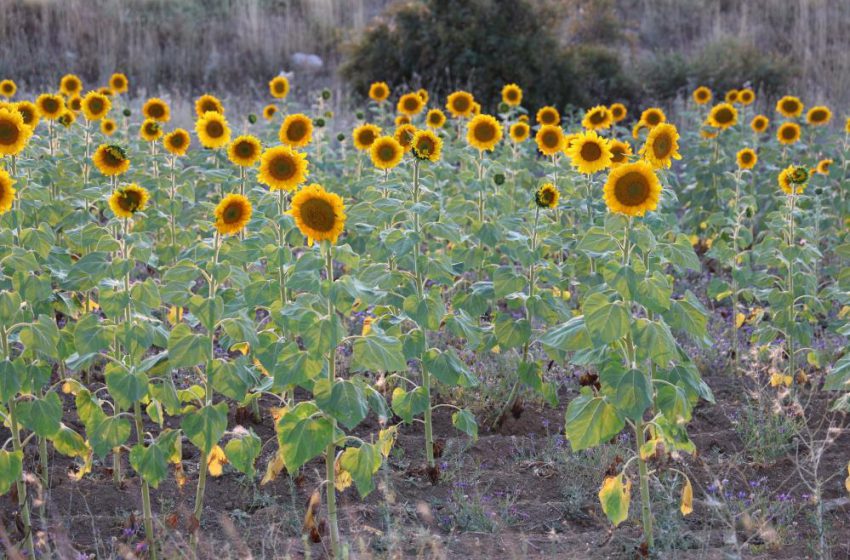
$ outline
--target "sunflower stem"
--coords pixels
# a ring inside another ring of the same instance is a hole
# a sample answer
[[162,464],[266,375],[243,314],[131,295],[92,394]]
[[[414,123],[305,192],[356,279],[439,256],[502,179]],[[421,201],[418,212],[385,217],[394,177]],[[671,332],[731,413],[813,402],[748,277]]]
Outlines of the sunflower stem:
[[[336,442],[332,441],[326,448],[325,457],[327,483],[326,492],[326,500],[328,512],[329,530],[331,541],[331,556],[336,557],[341,556],[337,506],[336,500],[335,475]],[[333,322],[335,318],[335,309],[331,295],[334,282],[332,242],[328,242],[326,246],[326,271],[328,282],[327,304],[328,320]],[[328,379],[332,388],[335,381],[336,342],[331,340],[327,361]],[[336,433],[337,423],[335,418],[331,417],[332,433]]]

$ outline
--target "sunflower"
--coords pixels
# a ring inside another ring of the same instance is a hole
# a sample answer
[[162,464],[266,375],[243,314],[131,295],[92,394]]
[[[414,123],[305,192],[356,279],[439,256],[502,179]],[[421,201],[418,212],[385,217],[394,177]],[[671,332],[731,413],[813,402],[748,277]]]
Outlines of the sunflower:
[[128,88],[128,81],[126,76],[122,73],[115,73],[110,76],[109,82],[109,87],[114,94],[119,94],[127,92]]
[[790,145],[796,143],[801,138],[801,130],[799,125],[794,122],[785,122],[777,129],[777,140],[784,145]]
[[573,141],[567,153],[572,160],[572,164],[581,174],[591,174],[604,169],[611,165],[612,155],[606,139],[600,136],[594,131],[587,131],[578,135]]
[[643,111],[640,118],[640,122],[645,124],[647,127],[651,128],[667,121],[666,115],[662,109],[656,107],[652,107]]
[[231,131],[224,116],[216,112],[207,112],[196,121],[195,129],[201,143],[204,147],[214,149],[220,148],[226,145],[230,142]]
[[20,101],[15,104],[15,108],[22,117],[25,125],[34,130],[37,127],[40,117],[39,111],[36,105],[29,101]]
[[565,155],[568,155],[568,151],[572,145],[575,140],[581,136],[581,133],[569,133],[564,135],[564,150]]
[[565,139],[563,131],[559,125],[544,125],[539,128],[535,138],[536,143],[540,152],[547,156],[552,156],[564,150],[565,143]]
[[216,97],[210,94],[202,94],[195,102],[194,106],[197,117],[202,117],[204,113],[209,111],[216,112],[221,114],[225,113],[224,107],[221,101]]
[[15,196],[16,190],[13,186],[15,181],[6,170],[0,168],[0,214],[6,213],[12,208]]
[[104,95],[111,98],[114,94],[112,90],[108,87],[104,86],[99,88],[95,91]]
[[535,192],[535,202],[538,207],[543,208],[556,208],[560,197],[560,194],[557,188],[551,183],[545,183]]
[[214,210],[215,220],[214,226],[221,235],[228,235],[238,233],[245,228],[251,217],[252,213],[252,207],[250,201],[245,196],[238,194],[227,194],[219,203]]
[[780,188],[788,195],[795,194],[801,194],[805,189],[808,178],[808,172],[805,167],[791,165],[780,172],[777,179]]
[[803,113],[804,106],[798,97],[792,96],[784,96],[777,102],[776,111],[788,118],[793,118],[798,117]]
[[272,120],[277,112],[277,107],[273,104],[267,104],[263,109],[263,117],[267,120]]
[[471,115],[472,117],[477,116],[481,114],[481,107],[480,103],[476,102],[473,102],[472,110]]
[[456,118],[471,116],[474,109],[475,100],[471,93],[464,91],[456,91],[449,95],[447,99],[446,107],[452,116]]
[[416,93],[408,93],[401,96],[398,102],[397,107],[398,112],[405,115],[410,116],[416,115],[422,111],[424,104],[420,96]]
[[522,89],[515,83],[504,85],[501,92],[503,102],[510,107],[515,107],[521,104],[523,95]]
[[627,109],[625,105],[621,103],[614,103],[609,107],[609,111],[611,115],[613,122],[616,123],[623,121],[627,115]]
[[416,93],[420,98],[422,100],[423,104],[427,104],[429,100],[430,97],[428,92],[425,88],[421,88],[416,91]]
[[76,113],[82,110],[82,98],[78,95],[74,95],[70,96],[66,99],[66,108]]
[[739,92],[737,89],[731,89],[726,92],[724,99],[726,103],[734,104],[738,102]]
[[313,122],[311,118],[303,114],[298,113],[286,116],[279,130],[279,140],[284,144],[286,144],[294,148],[307,146],[312,141],[313,127]]
[[713,139],[717,138],[719,134],[719,130],[714,128],[700,128],[700,136],[705,139]]
[[755,100],[755,94],[753,90],[749,88],[744,88],[738,92],[738,97],[737,99],[739,103],[745,106],[751,105]]
[[530,129],[529,125],[525,122],[518,122],[511,125],[509,131],[509,135],[511,139],[514,143],[521,143],[528,139],[530,135]]
[[645,161],[639,161],[622,165],[611,170],[604,186],[604,199],[609,211],[630,216],[642,216],[648,211],[654,211],[657,207],[661,192],[661,185],[655,173]]
[[0,82],[0,95],[10,100],[15,95],[17,91],[17,87],[14,81],[10,79],[5,79]]
[[847,118],[845,124],[845,134],[850,134],[850,118]]
[[117,188],[111,195],[108,202],[111,209],[116,216],[120,218],[132,218],[136,212],[143,211],[145,208],[149,199],[149,194],[147,190],[135,184],[131,184],[126,186]]
[[615,139],[611,139],[609,142],[609,147],[611,154],[611,163],[612,167],[616,167],[629,162],[629,157],[633,155],[632,146],[627,142]]
[[582,121],[582,126],[589,130],[603,130],[609,128],[613,123],[613,117],[607,106],[599,105],[588,110],[585,115]]
[[503,134],[501,125],[495,118],[489,115],[477,115],[468,123],[467,138],[468,143],[480,151],[487,150],[493,150],[501,139]]
[[109,118],[105,118],[100,121],[100,129],[103,134],[107,136],[111,136],[115,132],[117,128],[117,124],[114,120]]
[[264,151],[260,159],[260,165],[258,177],[259,182],[265,184],[272,190],[281,190],[294,191],[305,181],[308,174],[308,163],[304,154],[296,151],[286,145],[270,148]]
[[435,133],[429,130],[419,130],[414,134],[411,145],[414,156],[418,159],[436,162],[440,160],[443,141]]
[[368,94],[371,99],[379,103],[381,103],[387,100],[390,94],[390,89],[388,85],[384,82],[376,82],[371,84],[369,90]]
[[820,126],[828,124],[831,120],[832,116],[831,110],[825,106],[815,106],[808,110],[806,117],[807,123],[813,126]]
[[354,129],[352,133],[353,141],[356,149],[362,151],[369,149],[375,140],[381,133],[381,129],[375,125],[367,123],[359,126]]
[[67,74],[61,78],[59,88],[60,92],[66,96],[70,96],[81,93],[83,87],[81,79],[77,76],[73,74]]
[[123,174],[129,169],[130,161],[124,148],[118,145],[112,144],[101,144],[95,151],[92,158],[95,165],[103,175],[110,176],[115,176]]
[[72,111],[66,109],[63,113],[57,120],[57,122],[66,128],[71,127],[76,121],[76,114]]
[[446,121],[446,117],[444,113],[439,109],[434,108],[428,111],[426,118],[426,122],[427,126],[434,129],[438,129],[443,127]]
[[692,97],[695,103],[699,105],[703,105],[709,103],[712,99],[712,92],[708,87],[704,86],[699,86],[692,92]]
[[65,112],[65,104],[63,99],[61,96],[53,94],[40,94],[36,100],[36,105],[41,116],[49,120],[56,120]]
[[681,159],[678,142],[679,136],[678,132],[675,126],[667,123],[662,123],[651,129],[644,145],[639,152],[655,169],[670,167],[673,159]]
[[403,125],[407,125],[411,124],[411,118],[407,115],[397,115],[394,120],[394,124],[398,127]]
[[262,152],[262,145],[259,139],[251,135],[243,135],[238,137],[229,145],[227,153],[230,161],[236,165],[244,167],[250,167],[254,165],[260,157]]
[[769,125],[769,120],[766,116],[762,115],[755,115],[750,124],[751,129],[756,133],[760,134],[765,132]]
[[639,121],[634,124],[632,131],[632,135],[635,140],[639,139],[640,133],[643,129],[649,129],[652,127],[641,121]]
[[273,98],[280,99],[284,99],[288,94],[290,89],[289,80],[284,76],[280,75],[273,78],[269,83],[269,91]]
[[399,142],[393,136],[382,136],[375,140],[370,147],[370,155],[373,165],[379,169],[388,170],[396,166],[402,161],[405,151]]
[[394,133],[394,137],[401,146],[405,152],[411,151],[413,139],[417,131],[416,127],[408,123],[407,124],[403,124],[397,127]]
[[737,152],[736,156],[737,164],[740,169],[752,169],[756,164],[758,160],[758,156],[754,150],[750,148],[745,148]]
[[292,198],[290,213],[293,217],[298,228],[311,244],[315,241],[328,241],[335,243],[342,232],[346,218],[344,205],[342,199],[336,194],[327,192],[323,187],[317,184],[311,184],[298,191]]
[[31,128],[25,124],[22,115],[16,110],[11,110],[4,108],[0,108],[0,155],[7,156],[14,156],[20,153],[24,149],[33,132]]
[[145,118],[153,119],[160,122],[166,122],[170,120],[170,107],[166,102],[159,98],[150,98],[143,104],[142,113]]
[[823,159],[818,162],[815,171],[816,173],[824,175],[830,175],[830,167],[833,163],[833,159]]
[[710,111],[707,120],[707,124],[712,127],[723,130],[727,129],[733,126],[737,123],[738,115],[737,109],[730,103],[721,103],[714,106]]
[[191,142],[191,137],[186,129],[178,128],[164,136],[163,141],[163,145],[168,152],[174,156],[183,156],[186,154]]
[[536,114],[536,121],[542,125],[556,125],[560,123],[561,118],[558,110],[551,106],[543,106]]
[[98,121],[105,117],[110,112],[112,105],[110,99],[101,93],[92,91],[87,93],[85,97],[82,99],[81,106],[85,118],[89,121]]
[[139,135],[144,140],[148,142],[154,142],[160,139],[163,135],[163,129],[159,122],[153,119],[149,118],[144,120],[140,127]]

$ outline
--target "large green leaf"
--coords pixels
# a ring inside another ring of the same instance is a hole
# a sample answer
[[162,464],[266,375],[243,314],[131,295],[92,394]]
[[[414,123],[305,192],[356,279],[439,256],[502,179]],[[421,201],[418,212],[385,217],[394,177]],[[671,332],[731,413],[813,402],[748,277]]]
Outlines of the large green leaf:
[[497,316],[494,329],[496,338],[500,346],[505,350],[520,347],[526,343],[530,338],[531,334],[531,327],[530,322],[526,319],[516,319],[510,314],[504,313]]
[[227,427],[227,417],[228,405],[223,402],[215,405],[207,405],[200,409],[186,414],[181,423],[181,427],[189,440],[205,454],[209,454],[214,446],[219,442]]
[[134,403],[139,401],[147,395],[148,378],[145,374],[131,373],[127,371],[122,367],[110,364],[105,375],[107,387],[110,394],[118,405],[124,409],[130,409]]
[[414,416],[421,414],[430,406],[424,387],[418,387],[409,392],[400,387],[396,387],[392,394],[392,401],[391,405],[393,412],[401,418],[407,423],[411,423]]
[[627,417],[633,420],[641,419],[645,410],[652,404],[652,386],[648,375],[636,369],[632,369],[625,371],[620,367],[610,367],[603,369],[601,375],[601,380],[605,389],[611,388],[607,391],[610,402]]
[[332,385],[328,379],[323,379],[316,382],[314,386],[314,393],[317,405],[325,412],[335,418],[348,429],[353,429],[368,415],[368,404],[362,389],[356,384],[348,380],[336,379]]
[[112,342],[112,335],[107,328],[102,325],[98,316],[94,314],[87,314],[80,319],[76,324],[74,331],[74,342],[77,352],[82,355],[83,354],[96,353],[109,347]]
[[40,437],[49,438],[59,431],[62,417],[62,401],[56,393],[52,392],[43,397],[23,401],[17,404],[16,409],[20,422],[27,428],[33,431]]
[[625,336],[629,329],[629,314],[623,302],[610,302],[606,295],[596,292],[587,297],[582,306],[588,331],[595,346],[608,344]]
[[254,466],[254,462],[261,452],[262,444],[260,439],[252,430],[232,439],[226,445],[224,449],[227,458],[229,462],[234,468],[252,478],[255,471]]
[[402,344],[397,338],[378,334],[370,334],[366,336],[356,337],[353,347],[352,371],[385,371],[389,372],[406,371],[407,365],[404,356]]
[[157,444],[146,446],[137,443],[131,449],[129,455],[130,464],[137,473],[154,488],[157,488],[160,482],[166,478],[168,469],[166,456]]
[[292,474],[310,460],[322,453],[334,439],[334,432],[333,425],[330,419],[320,414],[318,409],[313,403],[305,402],[298,405],[289,412],[283,415],[278,423],[278,442],[287,470]]
[[625,426],[625,421],[618,410],[603,396],[594,396],[587,391],[571,401],[566,411],[566,433],[574,452],[596,446],[611,439],[619,433]]
[[125,418],[110,416],[104,416],[101,420],[94,425],[91,431],[87,430],[91,445],[96,455],[102,458],[112,449],[121,445],[129,438],[131,431],[131,426],[129,421]]
[[171,332],[168,341],[169,362],[175,368],[196,366],[205,362],[211,357],[210,340],[208,336],[194,334],[189,326],[184,323],[180,323]]
[[617,526],[628,518],[631,490],[631,481],[626,479],[622,473],[618,475],[606,477],[598,494],[603,511],[612,523]]
[[22,475],[22,471],[23,455],[22,451],[12,451],[0,450],[0,494],[5,494],[11,487]]
[[363,443],[358,447],[350,447],[345,450],[340,458],[340,467],[350,474],[361,496],[365,497],[374,489],[373,478],[374,474],[379,470],[382,460],[380,451],[378,447],[367,443]]

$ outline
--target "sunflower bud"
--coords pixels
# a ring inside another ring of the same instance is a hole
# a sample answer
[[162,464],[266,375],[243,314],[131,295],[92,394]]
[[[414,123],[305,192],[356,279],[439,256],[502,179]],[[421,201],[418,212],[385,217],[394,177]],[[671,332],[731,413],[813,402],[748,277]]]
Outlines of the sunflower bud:
[[345,136],[343,133],[339,133],[337,136],[337,140],[340,142],[344,141],[345,140]]
[[504,113],[508,111],[509,107],[506,103],[502,102],[498,104],[498,112],[500,113]]
[[331,91],[326,88],[322,90],[321,95],[322,99],[327,101],[331,99]]
[[256,123],[258,119],[256,114],[251,113],[251,114],[248,115],[248,120],[250,124],[254,124]]
[[358,111],[355,116],[357,120],[363,120],[365,117],[363,112],[362,111]]
[[322,118],[317,118],[314,122],[315,126],[320,128],[325,126],[325,120]]
[[500,185],[504,184],[505,180],[505,178],[504,174],[498,173],[494,175],[493,180],[496,185]]
[[132,113],[130,109],[129,108],[125,108],[122,113],[124,117],[130,117]]

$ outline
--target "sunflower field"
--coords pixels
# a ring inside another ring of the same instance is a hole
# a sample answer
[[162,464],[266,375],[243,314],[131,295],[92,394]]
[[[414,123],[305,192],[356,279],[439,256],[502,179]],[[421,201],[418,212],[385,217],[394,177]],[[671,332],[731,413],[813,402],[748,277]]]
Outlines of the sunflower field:
[[105,86],[65,74],[55,91],[24,97],[10,78],[0,82],[0,401],[1,541],[9,558],[408,557],[648,557],[718,551],[736,558],[767,552],[773,557],[839,558],[848,553],[850,354],[844,351],[850,330],[849,129],[826,105],[806,106],[800,98],[761,99],[749,88],[720,93],[701,86],[673,107],[629,107],[617,102],[571,111],[525,105],[521,84],[505,84],[500,99],[481,99],[462,89],[442,98],[377,81],[348,115],[334,114],[328,89],[296,100],[284,75],[269,81],[266,104],[241,115],[211,93],[196,98],[193,115],[178,114],[164,98],[132,99],[127,76],[116,72]]

